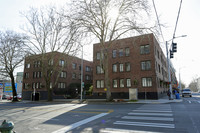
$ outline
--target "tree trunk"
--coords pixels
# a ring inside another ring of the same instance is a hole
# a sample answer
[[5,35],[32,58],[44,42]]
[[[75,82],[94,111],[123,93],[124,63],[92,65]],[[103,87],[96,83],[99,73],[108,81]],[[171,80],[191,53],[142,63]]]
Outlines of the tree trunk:
[[53,101],[52,92],[53,94],[52,88],[48,87],[47,90],[48,88],[48,101]]
[[12,91],[13,96],[13,100],[11,101],[18,101],[17,94],[15,86],[15,83],[13,74],[10,75],[11,79]]
[[108,61],[108,57],[107,53],[106,53],[104,65],[105,75],[105,79],[104,77],[105,81],[105,86],[107,90],[106,91],[106,100],[108,101],[112,101],[113,99],[111,95],[111,93],[110,82],[109,75],[108,64],[109,66]]

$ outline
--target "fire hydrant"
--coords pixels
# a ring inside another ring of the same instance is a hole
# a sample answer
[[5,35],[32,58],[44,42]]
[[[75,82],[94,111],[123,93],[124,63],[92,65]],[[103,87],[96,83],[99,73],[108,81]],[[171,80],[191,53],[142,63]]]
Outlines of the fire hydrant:
[[11,130],[14,128],[14,123],[10,121],[8,123],[5,119],[2,123],[2,125],[0,127],[0,132],[3,133],[15,133]]

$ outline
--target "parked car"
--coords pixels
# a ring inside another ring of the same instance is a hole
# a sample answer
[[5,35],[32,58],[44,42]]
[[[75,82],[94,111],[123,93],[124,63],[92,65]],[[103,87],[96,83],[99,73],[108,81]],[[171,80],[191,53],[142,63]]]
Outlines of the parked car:
[[6,95],[4,95],[3,94],[2,99],[7,99]]
[[22,98],[21,94],[18,94],[17,96],[18,100],[21,100]]
[[[7,100],[12,100],[13,98],[13,96],[12,95],[8,95],[6,96]],[[18,100],[21,100],[22,98],[21,94],[18,94],[17,96]]]
[[11,95],[6,95],[7,100],[12,100],[13,98],[13,96]]
[[183,89],[182,92],[182,97],[183,97],[187,96],[192,97],[192,94],[190,89]]

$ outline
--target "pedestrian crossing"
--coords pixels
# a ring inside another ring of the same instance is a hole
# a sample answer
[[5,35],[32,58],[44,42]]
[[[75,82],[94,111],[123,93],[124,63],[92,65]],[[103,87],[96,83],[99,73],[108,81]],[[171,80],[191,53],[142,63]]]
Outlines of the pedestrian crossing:
[[[102,133],[111,133],[113,129],[113,133],[117,131],[114,130],[116,130],[120,133],[120,131],[127,130],[128,128],[129,132],[150,132],[154,133],[158,131],[166,130],[173,131],[171,130],[175,129],[174,118],[172,110],[170,104],[146,104],[136,109],[132,110],[123,116],[119,118],[119,120],[113,122],[113,127],[117,127],[115,128],[105,128]],[[119,126],[122,129],[118,129]],[[106,130],[109,129],[108,131]]]
[[192,100],[194,101],[190,100],[185,100],[186,103],[193,104],[200,104],[200,101]]

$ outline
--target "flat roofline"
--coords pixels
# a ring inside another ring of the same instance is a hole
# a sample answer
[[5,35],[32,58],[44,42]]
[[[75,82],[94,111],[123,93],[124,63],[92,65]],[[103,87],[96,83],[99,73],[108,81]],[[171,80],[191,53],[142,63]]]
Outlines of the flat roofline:
[[[149,34],[144,34],[130,37],[118,39],[114,41],[120,41],[128,39],[141,37],[144,36],[153,35],[155,37],[153,33],[147,33]],[[101,43],[95,43],[92,45],[97,45]],[[109,41],[104,42],[107,43]]]

